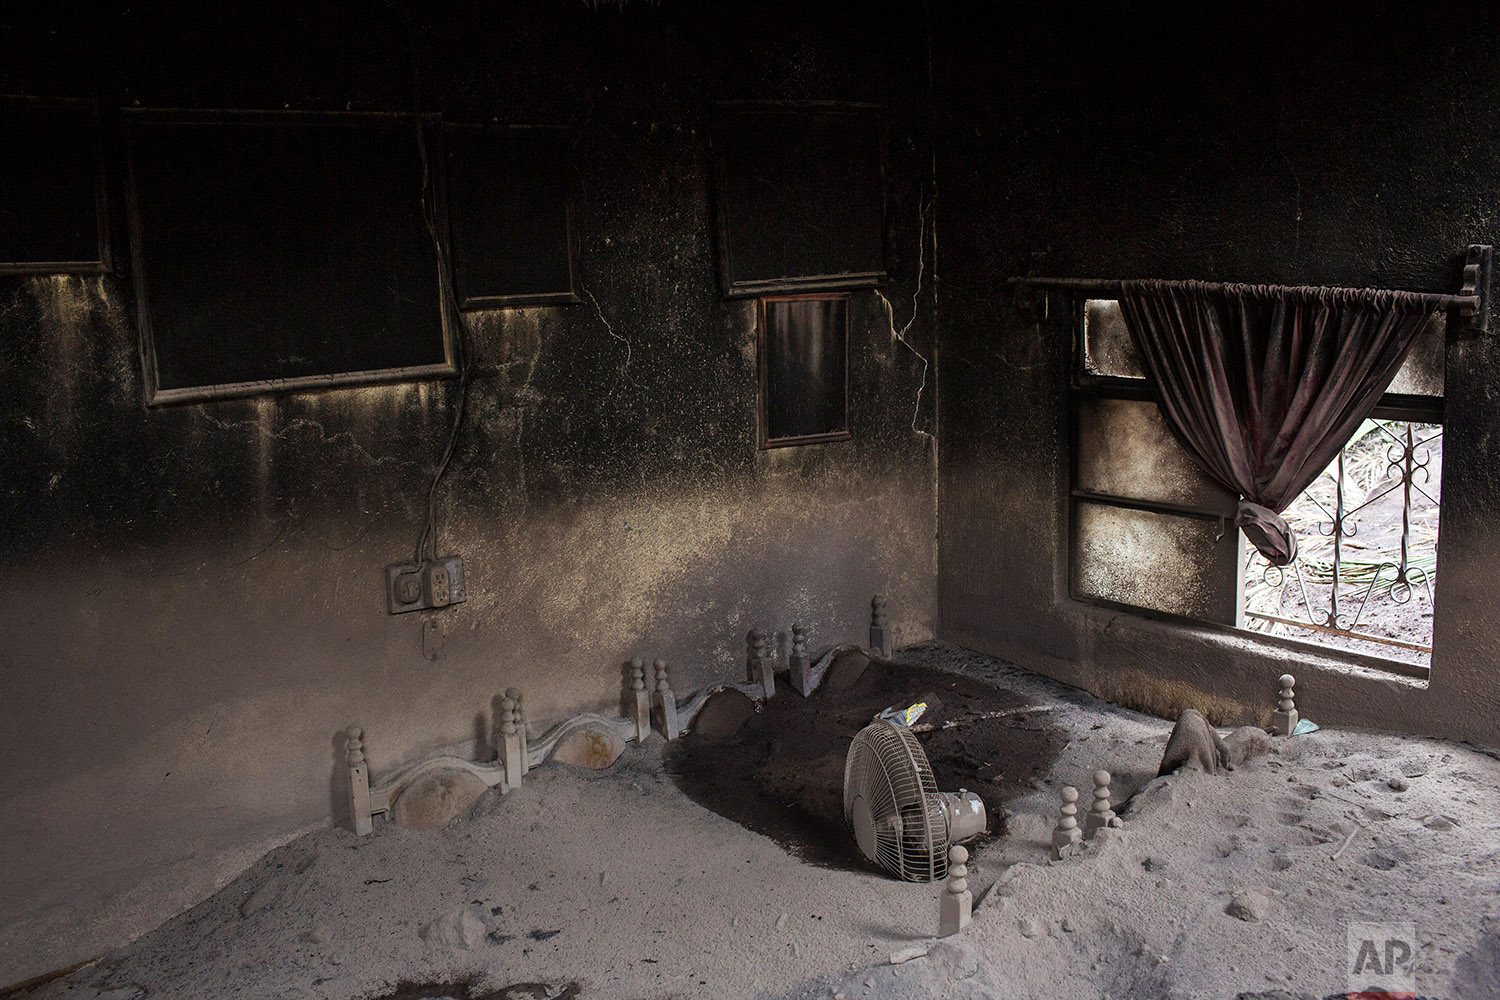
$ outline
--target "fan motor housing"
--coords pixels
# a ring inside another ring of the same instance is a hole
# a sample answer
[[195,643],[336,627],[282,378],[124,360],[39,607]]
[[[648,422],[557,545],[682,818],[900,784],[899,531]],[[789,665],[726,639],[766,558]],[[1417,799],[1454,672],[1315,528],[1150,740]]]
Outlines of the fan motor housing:
[[944,793],[944,804],[950,843],[957,843],[971,838],[983,832],[987,827],[987,813],[983,801],[976,794],[960,787],[959,793]]

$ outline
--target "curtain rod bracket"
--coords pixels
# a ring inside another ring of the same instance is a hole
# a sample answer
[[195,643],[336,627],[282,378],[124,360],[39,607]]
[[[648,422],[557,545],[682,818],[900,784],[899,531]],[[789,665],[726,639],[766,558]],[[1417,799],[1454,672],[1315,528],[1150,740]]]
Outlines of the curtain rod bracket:
[[1494,247],[1489,245],[1469,245],[1463,272],[1461,296],[1472,296],[1477,300],[1473,307],[1463,307],[1461,311],[1468,320],[1468,326],[1472,331],[1486,335],[1492,330],[1493,312],[1491,276]]

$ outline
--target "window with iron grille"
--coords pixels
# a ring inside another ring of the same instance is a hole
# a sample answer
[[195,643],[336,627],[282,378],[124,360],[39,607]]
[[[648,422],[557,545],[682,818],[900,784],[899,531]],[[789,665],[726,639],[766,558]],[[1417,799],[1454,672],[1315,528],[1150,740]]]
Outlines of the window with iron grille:
[[1440,519],[1445,326],[1441,316],[1429,326],[1378,407],[1314,484],[1283,515],[1298,533],[1299,558],[1285,569],[1270,567],[1232,524],[1236,498],[1200,471],[1176,443],[1152,400],[1116,301],[1090,298],[1075,304],[1075,356],[1071,393],[1070,592],[1077,599],[1178,615],[1379,658],[1395,671],[1425,677],[1429,668]]

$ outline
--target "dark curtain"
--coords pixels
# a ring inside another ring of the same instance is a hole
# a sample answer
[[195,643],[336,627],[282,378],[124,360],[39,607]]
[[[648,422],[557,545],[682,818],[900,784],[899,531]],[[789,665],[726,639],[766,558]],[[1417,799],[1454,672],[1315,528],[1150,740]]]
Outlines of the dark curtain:
[[1125,281],[1119,302],[1156,401],[1171,430],[1194,461],[1223,486],[1241,497],[1234,521],[1272,565],[1286,565],[1296,558],[1296,540],[1280,513],[1319,475],[1375,406],[1400,367],[1410,345],[1433,316],[1432,304],[1410,293],[1397,291],[1155,281]]

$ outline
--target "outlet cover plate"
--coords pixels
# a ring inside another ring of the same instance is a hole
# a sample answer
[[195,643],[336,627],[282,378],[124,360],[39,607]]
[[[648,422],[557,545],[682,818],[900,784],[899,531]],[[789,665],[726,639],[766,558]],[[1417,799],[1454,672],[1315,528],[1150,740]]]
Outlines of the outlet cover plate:
[[[386,591],[389,613],[394,614],[433,608],[428,588],[425,583],[429,576],[429,568],[440,566],[447,570],[449,598],[446,607],[462,603],[466,597],[463,563],[461,557],[453,555],[431,561],[394,563],[385,567]],[[418,597],[410,602],[402,600],[402,578],[409,575],[417,582]]]

